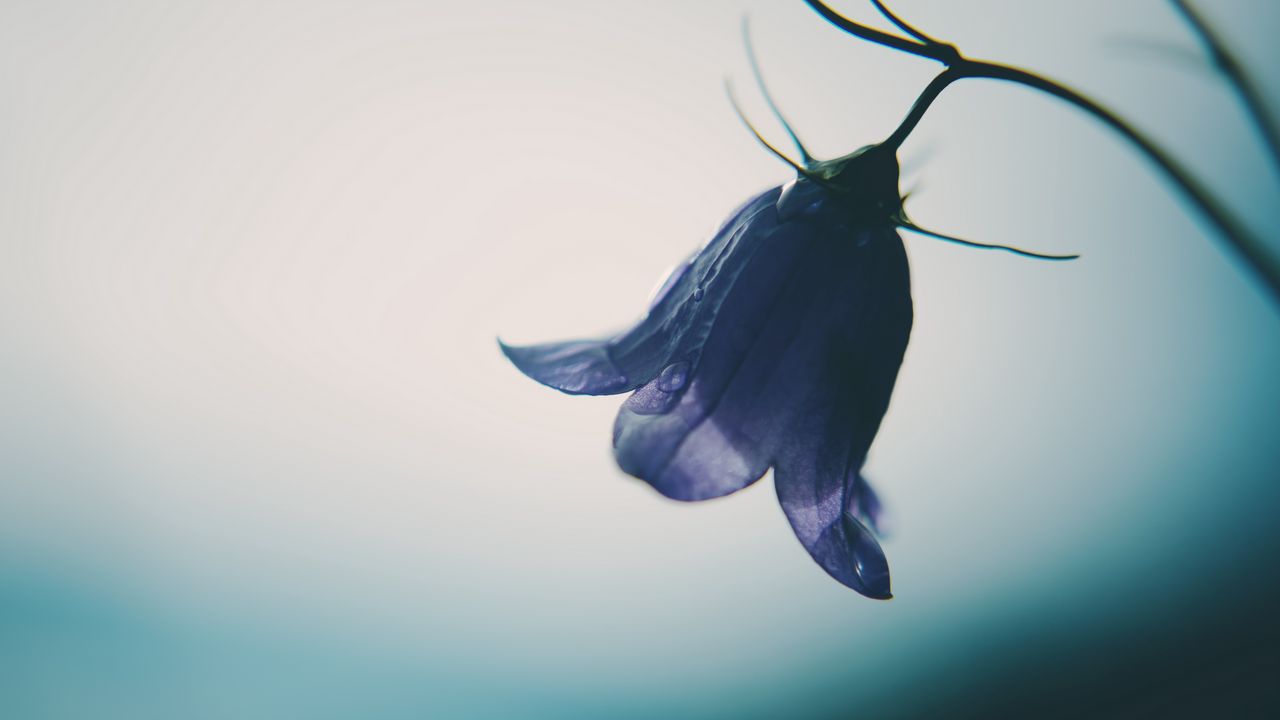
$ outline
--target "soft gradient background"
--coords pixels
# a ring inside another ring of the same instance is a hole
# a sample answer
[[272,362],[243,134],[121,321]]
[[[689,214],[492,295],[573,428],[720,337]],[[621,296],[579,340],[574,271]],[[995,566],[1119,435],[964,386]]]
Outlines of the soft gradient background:
[[[918,318],[895,398],[868,466],[893,514],[894,601],[869,602],[825,577],[795,540],[766,481],[727,499],[689,506],[666,501],[612,465],[608,436],[617,398],[565,398],[524,378],[501,358],[493,338],[524,342],[602,333],[633,320],[655,280],[746,196],[789,176],[735,121],[720,84],[728,73],[765,132],[781,139],[749,81],[737,24],[750,11],[761,58],[781,103],[820,156],[838,155],[887,135],[937,66],[852,40],[796,2],[355,2],[6,2],[0,5],[0,709],[5,718],[755,717],[1178,714],[1201,710],[1256,717],[1280,706],[1276,621],[1280,551],[1280,314],[1140,158],[1086,116],[1026,89],[976,81],[949,89],[904,150],[917,221],[980,240],[1085,255],[1074,264],[1041,263],[908,237]],[[973,55],[1026,65],[1084,88],[1138,121],[1200,171],[1264,235],[1280,236],[1277,174],[1225,85],[1198,60],[1196,43],[1163,2],[899,1],[901,13]],[[1199,2],[1276,97],[1280,5],[1264,0]],[[837,7],[871,21],[870,6],[850,0]]]

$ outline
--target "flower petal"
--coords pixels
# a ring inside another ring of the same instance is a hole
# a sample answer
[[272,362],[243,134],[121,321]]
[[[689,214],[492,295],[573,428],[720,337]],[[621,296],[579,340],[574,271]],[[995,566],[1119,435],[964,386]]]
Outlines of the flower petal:
[[734,251],[746,259],[730,258],[725,263],[743,265],[733,286],[726,290],[711,284],[722,304],[702,350],[684,362],[693,368],[685,385],[663,387],[662,375],[638,392],[622,406],[614,427],[615,456],[622,469],[646,481],[664,495],[687,502],[726,495],[754,482],[767,471],[776,445],[786,435],[787,408],[794,404],[787,375],[803,375],[805,368],[792,366],[799,357],[786,351],[803,328],[796,320],[813,307],[812,279],[822,262],[815,233],[779,228],[772,208],[757,215]]
[[775,484],[781,506],[802,545],[828,574],[865,596],[883,599],[891,597],[888,566],[881,548],[863,520],[874,521],[878,501],[861,475],[861,467],[885,411],[896,373],[887,371],[887,363],[862,365],[857,373],[845,373],[843,382],[834,382],[829,395],[793,425],[793,434],[775,462]]
[[[843,584],[868,597],[882,599],[891,598],[888,564],[883,552],[871,532],[847,509],[851,498],[846,461],[840,453],[825,448],[816,453],[800,453],[780,462],[775,469],[775,483],[780,502],[799,540],[817,563],[829,574]],[[847,449],[847,444],[841,444],[841,450]]]
[[857,515],[874,520],[878,501],[861,476],[861,468],[887,407],[907,342],[912,315],[905,256],[897,236],[876,235],[866,246],[865,261],[848,278],[866,289],[849,297],[828,331],[829,345],[811,369],[815,389],[804,409],[789,426],[791,433],[775,459],[775,483],[780,502],[801,544],[829,575],[860,593],[875,598],[890,598],[888,566],[878,542]]
[[[899,239],[888,229],[873,233],[875,241],[858,244],[848,231],[820,217],[774,226],[775,214],[761,213],[744,235],[741,252],[758,245],[735,288],[729,292],[686,388],[661,388],[657,380],[636,393],[620,410],[614,429],[615,456],[621,468],[647,482],[664,495],[681,500],[702,500],[731,493],[758,480],[793,436],[793,423],[844,381],[840,373],[860,376],[865,365],[882,391],[861,394],[866,415],[875,416],[868,435],[856,439],[865,451],[884,412],[911,325],[910,300],[905,258]],[[884,361],[867,361],[883,355]]]
[[752,254],[750,247],[743,248],[743,236],[753,219],[765,212],[771,216],[779,191],[776,187],[753,198],[732,214],[705,246],[672,272],[657,292],[645,317],[629,330],[607,339],[558,342],[528,346],[512,346],[499,342],[502,351],[521,371],[538,382],[570,394],[605,395],[631,391],[654,380],[663,369],[679,359],[693,360],[698,356],[725,298]]
[[603,395],[620,393],[630,389],[628,376],[613,362],[608,349],[609,341],[569,341],[527,346],[510,346],[498,341],[502,352],[523,373],[539,382],[569,394]]

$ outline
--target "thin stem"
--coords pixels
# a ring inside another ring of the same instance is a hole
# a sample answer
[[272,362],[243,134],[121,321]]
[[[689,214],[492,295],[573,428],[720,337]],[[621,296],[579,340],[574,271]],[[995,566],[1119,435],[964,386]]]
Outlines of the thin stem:
[[880,0],[871,0],[872,3],[879,12],[894,25],[902,31],[911,36],[916,40],[927,45],[941,45],[942,43],[918,30],[899,17],[894,13]]
[[945,88],[957,80],[966,77],[952,65],[935,77],[918,97],[906,117],[889,137],[881,144],[896,152],[921,120],[924,114]]
[[812,173],[809,169],[793,160],[775,147],[761,134],[747,118],[738,101],[731,82],[726,78],[724,85],[729,100],[737,116],[759,143],[771,153],[791,167],[801,176],[805,177],[825,187],[826,183],[822,178]]
[[1276,118],[1266,105],[1261,91],[1231,51],[1218,35],[1186,0],[1171,0],[1171,3],[1191,27],[1205,46],[1213,63],[1225,77],[1240,97],[1251,120],[1257,128],[1267,146],[1276,170],[1280,172],[1280,132]]
[[1042,260],[1053,261],[1068,261],[1078,259],[1079,254],[1059,255],[1039,253],[1005,245],[979,243],[925,229],[910,222],[899,222],[899,227],[936,239],[979,249],[1001,250],[1025,257]]
[[1264,242],[1240,222],[1185,168],[1155,143],[1115,114],[1075,90],[1017,67],[964,58],[954,46],[939,42],[918,42],[871,28],[843,17],[818,0],[804,0],[808,5],[835,26],[859,38],[944,64],[948,67],[930,83],[899,127],[885,142],[892,148],[898,147],[919,122],[924,113],[941,92],[952,83],[963,78],[985,78],[1020,84],[1053,95],[1089,113],[1129,141],[1167,176],[1174,186],[1218,232],[1226,243],[1246,264],[1271,295],[1273,301],[1280,305],[1280,264],[1268,251]]
[[774,101],[765,81],[759,65],[751,38],[749,22],[748,18],[744,15],[741,27],[745,49],[753,76],[770,110],[785,130],[801,157],[801,163],[807,167],[813,163],[814,159],[803,144],[784,115]]
[[899,37],[849,20],[836,12],[818,0],[804,0],[808,5],[830,23],[851,34],[865,40],[901,51],[946,63],[945,59],[940,55],[938,50],[943,44],[926,44]]

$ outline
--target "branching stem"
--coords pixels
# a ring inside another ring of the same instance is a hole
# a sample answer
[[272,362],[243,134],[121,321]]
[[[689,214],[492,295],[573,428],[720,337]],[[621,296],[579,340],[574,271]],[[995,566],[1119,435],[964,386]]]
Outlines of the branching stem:
[[[1074,105],[1099,120],[1125,138],[1162,172],[1182,195],[1218,233],[1229,248],[1241,259],[1268,291],[1273,302],[1280,306],[1280,263],[1270,254],[1264,241],[1241,222],[1194,176],[1168,153],[1131,125],[1101,105],[1069,87],[1017,67],[967,58],[954,45],[932,39],[896,17],[879,0],[872,0],[878,10],[913,39],[894,35],[851,20],[837,13],[819,0],[804,1],[831,24],[861,39],[941,63],[947,68],[935,78],[917,100],[905,119],[884,143],[895,151],[914,129],[929,107],[945,88],[961,78],[983,78],[1019,84],[1044,92]],[[1211,47],[1220,46],[1203,24],[1193,20],[1193,24]],[[1240,73],[1226,70],[1218,53],[1217,61],[1233,84],[1239,88]],[[1265,116],[1254,115],[1270,142],[1275,139],[1268,133]],[[1174,0],[1181,9],[1186,5]]]

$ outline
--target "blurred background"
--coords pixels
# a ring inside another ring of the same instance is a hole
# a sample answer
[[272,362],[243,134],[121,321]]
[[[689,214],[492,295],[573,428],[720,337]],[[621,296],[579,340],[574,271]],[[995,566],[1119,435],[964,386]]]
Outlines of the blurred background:
[[[426,1],[81,2],[7,0],[0,9],[0,693],[5,718],[816,717],[1266,716],[1280,709],[1279,552],[1280,312],[1132,148],[1074,109],[1020,87],[970,80],[950,88],[904,148],[904,188],[919,187],[908,208],[922,225],[983,241],[1084,255],[1074,264],[1041,263],[907,236],[918,318],[894,399],[867,468],[890,510],[894,601],[870,602],[827,578],[794,539],[767,479],[725,500],[671,503],[614,467],[608,441],[618,398],[570,398],[530,382],[502,359],[494,339],[529,342],[604,334],[635,319],[655,281],[746,197],[790,176],[735,120],[720,83],[728,74],[763,132],[784,139],[750,82],[738,22],[749,11],[762,64],[780,103],[818,156],[839,155],[887,136],[938,66],[849,38],[796,1],[455,3]],[[1167,144],[1280,251],[1279,176],[1237,102],[1167,3],[899,0],[900,14],[974,56],[1031,67],[1094,94]],[[1276,103],[1280,6],[1261,0],[1199,2]],[[884,27],[868,3],[844,0],[836,8]]]

